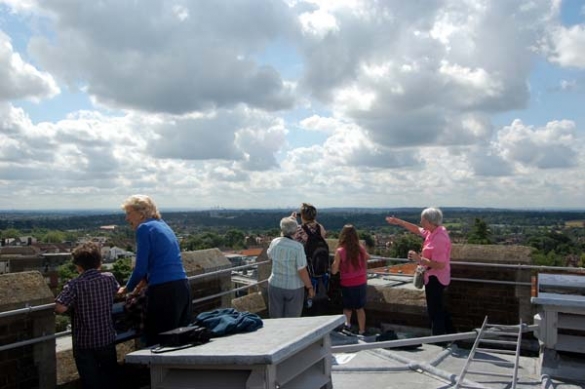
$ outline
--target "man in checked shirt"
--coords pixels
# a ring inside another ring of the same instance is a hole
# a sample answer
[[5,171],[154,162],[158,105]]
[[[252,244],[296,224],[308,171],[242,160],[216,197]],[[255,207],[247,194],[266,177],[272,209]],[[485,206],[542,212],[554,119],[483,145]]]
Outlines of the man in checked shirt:
[[105,388],[112,389],[118,387],[118,368],[115,341],[116,335],[112,318],[112,305],[119,286],[114,276],[110,273],[99,271],[102,259],[100,249],[95,243],[88,242],[80,245],[72,252],[73,260],[80,275],[67,283],[60,294],[55,299],[55,312],[60,313],[69,312],[72,318],[73,346],[73,353],[83,388]]

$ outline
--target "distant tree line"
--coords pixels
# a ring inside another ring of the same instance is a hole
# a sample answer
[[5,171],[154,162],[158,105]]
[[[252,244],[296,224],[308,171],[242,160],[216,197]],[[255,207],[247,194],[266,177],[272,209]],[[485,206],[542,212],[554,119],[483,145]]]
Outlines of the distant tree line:
[[[585,251],[585,211],[552,211],[485,209],[443,208],[445,218],[444,223],[455,241],[477,244],[520,244],[535,247],[534,259],[540,264],[564,265],[569,257],[582,258]],[[260,236],[274,237],[279,235],[279,221],[284,216],[290,215],[292,210],[273,210],[223,210],[180,212],[163,212],[163,217],[173,228],[180,238],[182,250],[197,250],[215,247],[238,250],[254,245],[254,238]],[[2,238],[13,238],[29,235],[44,243],[71,242],[84,235],[102,235],[111,237],[111,242],[132,252],[134,233],[126,223],[122,212],[109,214],[9,213],[0,213],[0,233]],[[336,238],[344,224],[353,224],[358,230],[361,238],[376,254],[404,258],[409,249],[419,249],[422,242],[417,236],[404,232],[401,228],[388,225],[385,220],[386,215],[394,215],[417,224],[420,219],[421,208],[400,208],[396,209],[327,209],[319,210],[317,219],[327,228],[329,238]],[[376,234],[393,236],[393,245],[386,250],[378,248],[373,249]],[[118,225],[114,232],[102,231],[98,228],[105,225]]]
[[[237,229],[246,231],[256,229],[265,230],[278,227],[281,218],[290,214],[294,210],[271,210],[224,210],[177,212],[163,212],[163,218],[175,228],[177,227],[191,230],[204,229],[222,230]],[[474,223],[474,219],[479,218],[488,225],[503,225],[523,227],[530,226],[559,226],[570,220],[585,220],[585,211],[527,211],[491,209],[443,208],[446,223],[460,225],[467,229]],[[52,214],[16,213],[0,212],[0,230],[13,229],[24,231],[37,229],[60,230],[94,230],[104,225],[126,226],[123,213],[101,214],[62,214],[56,213]],[[346,224],[350,223],[361,229],[374,229],[388,227],[384,217],[394,215],[412,222],[420,220],[421,208],[398,208],[385,210],[379,209],[323,209],[318,212],[318,220],[331,231],[339,231]]]

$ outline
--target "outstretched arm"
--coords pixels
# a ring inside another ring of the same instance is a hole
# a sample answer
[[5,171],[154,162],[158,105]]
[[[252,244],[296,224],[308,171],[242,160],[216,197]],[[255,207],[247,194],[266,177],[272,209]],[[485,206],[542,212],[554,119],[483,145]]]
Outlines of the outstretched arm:
[[386,220],[389,224],[398,225],[415,234],[420,235],[420,227],[414,224],[401,219],[397,218],[394,216],[389,216],[385,218],[387,219]]

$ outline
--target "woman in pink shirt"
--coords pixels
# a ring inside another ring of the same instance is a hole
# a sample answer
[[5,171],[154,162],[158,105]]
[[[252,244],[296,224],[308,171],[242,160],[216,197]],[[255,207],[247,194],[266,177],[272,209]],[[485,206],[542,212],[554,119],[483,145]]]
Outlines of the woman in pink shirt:
[[412,249],[408,253],[408,259],[413,260],[426,267],[424,278],[427,309],[431,324],[432,335],[439,335],[456,332],[451,321],[450,316],[444,306],[443,297],[444,289],[450,284],[450,262],[451,242],[447,230],[442,224],[443,215],[439,208],[425,208],[421,214],[420,227],[393,216],[386,217],[386,221],[390,224],[399,225],[411,232],[422,236],[424,240],[422,251],[418,253]]
[[358,323],[358,329],[360,336],[365,334],[366,317],[364,307],[366,303],[367,277],[367,262],[369,256],[364,247],[360,245],[357,231],[353,225],[345,225],[341,231],[339,238],[339,244],[335,254],[333,263],[331,267],[331,273],[336,274],[340,271],[340,282],[342,294],[343,313],[346,319],[344,329],[349,331],[351,327],[351,319],[353,311],[355,309]]

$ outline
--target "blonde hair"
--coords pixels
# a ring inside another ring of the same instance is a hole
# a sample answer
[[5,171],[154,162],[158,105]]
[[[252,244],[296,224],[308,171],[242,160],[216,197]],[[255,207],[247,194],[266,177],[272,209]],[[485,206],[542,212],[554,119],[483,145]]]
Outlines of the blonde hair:
[[161,215],[157,208],[156,204],[154,202],[149,196],[137,194],[129,197],[125,200],[121,206],[124,211],[130,208],[139,213],[146,218],[161,219]]

